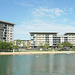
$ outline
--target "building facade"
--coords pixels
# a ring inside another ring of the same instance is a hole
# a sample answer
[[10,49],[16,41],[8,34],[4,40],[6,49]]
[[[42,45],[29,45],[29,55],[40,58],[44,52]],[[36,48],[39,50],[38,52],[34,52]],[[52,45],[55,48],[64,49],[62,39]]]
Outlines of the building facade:
[[12,23],[3,21],[0,21],[0,40],[3,40],[7,42],[13,41],[14,28],[14,25],[16,24]]
[[67,40],[72,44],[75,46],[75,33],[73,31],[72,33],[70,32],[66,33],[63,35],[67,36]]
[[66,33],[63,35],[57,35],[57,32],[30,32],[30,36],[31,40],[30,46],[33,48],[34,47],[35,48],[40,45],[41,42],[44,46],[45,43],[49,44],[50,47],[54,46],[52,47],[54,47],[58,45],[60,43],[67,41],[74,45],[75,47],[75,33]]
[[49,46],[53,46],[55,41],[54,42],[53,37],[56,37],[57,36],[57,32],[30,32],[30,37],[31,35],[30,39],[31,37],[31,42],[30,46],[32,47],[36,47],[40,45],[41,42],[43,45],[46,43],[50,44],[49,45]]
[[22,47],[30,47],[30,40],[19,40],[20,44],[18,44],[17,40],[14,40],[14,45],[16,45]]

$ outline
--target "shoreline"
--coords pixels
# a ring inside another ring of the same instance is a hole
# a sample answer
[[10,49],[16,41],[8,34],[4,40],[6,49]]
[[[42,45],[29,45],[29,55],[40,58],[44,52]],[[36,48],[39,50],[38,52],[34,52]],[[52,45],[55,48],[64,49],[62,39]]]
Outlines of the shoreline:
[[71,53],[75,53],[75,51],[61,51],[49,52],[43,51],[45,52],[39,52],[35,51],[37,52],[0,52],[0,55],[26,55],[39,54],[60,54],[67,53],[65,54]]

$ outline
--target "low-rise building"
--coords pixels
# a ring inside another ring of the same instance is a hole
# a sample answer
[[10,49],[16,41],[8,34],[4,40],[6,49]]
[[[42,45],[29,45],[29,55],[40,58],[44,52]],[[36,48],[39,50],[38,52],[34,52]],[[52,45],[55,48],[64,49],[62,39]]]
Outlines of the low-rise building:
[[30,40],[14,40],[14,45],[16,45],[23,48],[30,47]]

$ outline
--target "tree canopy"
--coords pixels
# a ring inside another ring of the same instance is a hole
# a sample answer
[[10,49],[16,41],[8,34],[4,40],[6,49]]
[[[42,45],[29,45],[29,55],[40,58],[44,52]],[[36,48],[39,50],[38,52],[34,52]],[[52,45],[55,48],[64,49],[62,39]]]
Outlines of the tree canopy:
[[60,42],[57,46],[59,47],[57,48],[63,48],[63,46]]
[[10,42],[0,41],[0,50],[9,50],[7,49],[12,50],[13,46],[14,45]]
[[47,43],[45,43],[43,47],[44,49],[48,49],[49,48],[49,44]]
[[63,45],[65,47],[71,47],[72,45],[70,42],[66,41],[64,42],[62,42],[61,45]]
[[19,46],[21,45],[21,40],[19,39],[16,40],[16,45]]
[[41,41],[38,46],[38,48],[43,47],[43,43]]

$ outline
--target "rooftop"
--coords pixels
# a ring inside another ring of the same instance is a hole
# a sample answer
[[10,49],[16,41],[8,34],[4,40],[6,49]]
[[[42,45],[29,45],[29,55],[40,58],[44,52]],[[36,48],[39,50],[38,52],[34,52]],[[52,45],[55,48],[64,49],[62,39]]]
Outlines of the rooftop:
[[31,35],[31,33],[40,34],[57,34],[59,32],[29,32]]
[[8,24],[17,25],[14,23],[12,23],[0,20],[0,23],[4,23]]
[[[22,41],[31,41],[29,40],[19,40]],[[16,41],[15,39],[14,41]],[[18,40],[18,39],[17,38],[17,40]]]
[[71,34],[75,34],[75,32],[68,32],[63,35]]

